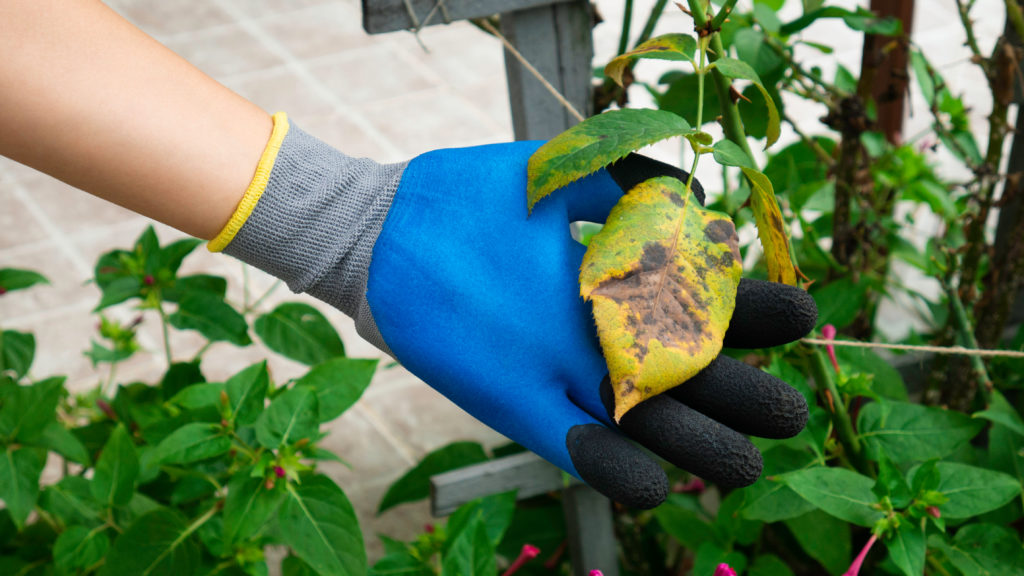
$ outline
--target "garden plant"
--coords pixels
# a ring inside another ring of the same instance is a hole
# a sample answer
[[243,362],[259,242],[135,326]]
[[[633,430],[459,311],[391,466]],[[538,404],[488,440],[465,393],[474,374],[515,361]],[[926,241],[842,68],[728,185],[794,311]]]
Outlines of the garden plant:
[[[752,486],[725,489],[671,468],[672,493],[666,503],[648,512],[615,507],[621,573],[633,575],[1006,575],[1023,573],[1024,477],[1024,330],[1012,313],[1024,283],[1024,181],[1004,159],[1022,52],[1012,37],[1024,37],[1024,16],[1015,0],[1003,3],[1008,32],[994,41],[976,36],[974,0],[954,0],[966,44],[989,87],[989,101],[968,103],[910,38],[901,20],[812,0],[692,1],[677,6],[692,16],[693,28],[651,37],[668,1],[657,0],[638,39],[629,36],[634,2],[626,0],[619,55],[595,75],[597,114],[541,148],[530,165],[529,205],[633,151],[665,138],[683,138],[691,175],[713,158],[722,172],[722,189],[707,191],[706,209],[692,195],[693,180],[653,179],[628,192],[603,229],[585,225],[583,239],[591,245],[580,276],[581,295],[591,301],[616,390],[616,416],[699,370],[718,354],[740,274],[807,288],[819,306],[818,330],[809,341],[736,356],[783,379],[803,394],[811,410],[808,425],[795,439],[753,441],[764,455],[764,472]],[[381,535],[385,555],[368,567],[362,534],[343,489],[315,469],[317,462],[338,457],[320,448],[320,424],[335,419],[357,400],[377,368],[376,361],[348,358],[336,332],[313,307],[291,302],[262,313],[262,297],[228,304],[225,279],[207,275],[178,276],[179,265],[199,241],[183,240],[161,246],[150,229],[131,248],[104,254],[97,264],[99,336],[87,352],[105,381],[89,394],[67,395],[60,377],[38,378],[32,371],[33,335],[4,329],[0,344],[0,574],[282,574],[521,575],[570,573],[559,493],[518,501],[514,493],[497,494],[468,503],[407,542]],[[250,345],[250,327],[269,349],[311,367],[300,378],[276,383],[262,361],[221,382],[207,382],[199,369],[211,346],[185,361],[164,350],[167,371],[146,382],[122,382],[115,367],[139,351],[135,336],[141,322],[159,321],[167,344],[169,330],[195,330],[211,342]],[[693,327],[642,335],[659,345],[633,346],[645,316],[656,318],[651,291],[608,289],[626,271],[643,267],[645,245],[663,247],[655,275],[669,279],[671,297],[691,305]],[[434,451],[387,490],[378,513],[429,496],[429,476],[521,450],[459,442]],[[860,72],[840,66],[833,75],[800,60],[808,49],[831,55],[833,47],[804,40],[801,33],[824,20],[841,22],[864,39],[865,59]],[[908,90],[923,97],[931,123],[924,133],[903,135],[885,120]],[[905,301],[917,327],[894,343],[885,341],[883,305]],[[0,269],[0,294],[46,282],[31,271]],[[821,107],[821,123],[801,125],[786,108],[798,99]],[[644,68],[650,58],[679,62],[685,67],[645,81]],[[629,86],[646,89],[659,109],[629,109]],[[126,303],[139,309],[138,321],[116,322],[102,311]],[[977,142],[969,109],[987,109],[987,141]],[[936,290],[927,294],[905,280],[909,269]],[[61,470],[57,481],[39,484],[46,464]],[[270,546],[287,552],[268,566]],[[884,355],[871,347],[881,343],[898,347]],[[967,349],[995,350],[990,356],[962,353]]]

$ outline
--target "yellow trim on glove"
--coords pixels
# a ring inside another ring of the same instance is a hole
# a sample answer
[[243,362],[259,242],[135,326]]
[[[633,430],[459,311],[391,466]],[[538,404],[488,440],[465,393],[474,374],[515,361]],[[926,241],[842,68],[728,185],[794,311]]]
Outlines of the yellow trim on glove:
[[235,211],[227,223],[215,238],[208,243],[208,249],[212,252],[219,252],[225,249],[245,223],[257,204],[267,185],[278,153],[289,128],[288,116],[283,112],[278,112],[273,115],[273,126],[270,138],[260,158],[254,177]]

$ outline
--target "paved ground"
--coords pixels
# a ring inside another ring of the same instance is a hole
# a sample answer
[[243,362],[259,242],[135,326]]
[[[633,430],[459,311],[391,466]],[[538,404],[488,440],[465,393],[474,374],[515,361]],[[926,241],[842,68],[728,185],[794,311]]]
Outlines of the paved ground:
[[[382,162],[403,160],[430,149],[505,141],[512,139],[501,49],[498,42],[465,23],[433,27],[420,33],[425,50],[406,32],[370,37],[361,30],[359,1],[348,0],[108,0],[115,9],[200,68],[269,111],[284,110],[302,127],[351,155],[370,157]],[[69,385],[78,391],[95,385],[99,378],[83,355],[96,321],[88,312],[98,299],[98,290],[84,283],[99,253],[127,245],[149,224],[147,220],[0,157],[0,267],[34,268],[47,275],[54,285],[0,298],[0,325],[35,332],[39,345],[34,375],[69,374]],[[381,369],[363,400],[331,426],[329,445],[355,468],[329,467],[356,505],[373,556],[380,551],[374,533],[403,537],[417,531],[428,518],[425,505],[404,506],[376,519],[373,512],[388,484],[429,451],[454,440],[473,439],[494,445],[502,439],[400,368]],[[966,58],[953,2],[920,2],[914,35],[955,88],[976,96],[978,119],[988,113],[984,84]],[[855,70],[859,64],[860,45],[841,25],[813,27],[806,37],[835,46],[836,54],[815,56],[816,63],[831,69],[838,61]],[[216,346],[202,367],[210,379],[220,379],[266,354],[258,346],[242,351],[225,344]],[[232,259],[200,250],[186,262],[187,272],[210,271],[230,278],[232,299],[241,299],[242,265]],[[607,22],[595,28],[596,64],[605,64],[617,43],[622,3],[602,0],[597,3]],[[348,319],[307,297],[291,295],[283,288],[267,301],[268,307],[283,300],[301,300],[320,306],[343,334],[350,355],[372,357],[381,355],[357,337]],[[131,361],[120,373],[124,379],[154,380],[162,367],[157,353]],[[991,45],[1003,23],[984,16],[989,5],[999,7],[1001,2],[983,0],[976,3],[982,44]],[[658,31],[686,30],[686,18],[671,5]],[[923,103],[915,99],[908,135],[929,124]],[[270,363],[278,379],[301,373],[301,366],[276,358]],[[143,333],[143,342],[150,351],[159,351],[161,336],[153,319]],[[669,143],[648,152],[668,162],[679,158],[679,145]],[[173,342],[177,357],[187,358],[199,344],[185,336]],[[251,270],[251,283],[257,295],[273,283],[270,278]],[[822,115],[822,110],[804,104],[794,115],[809,122]],[[170,228],[156,225],[163,242],[182,235]],[[653,1],[637,1],[637,14],[645,15]],[[656,79],[654,63],[639,71]],[[699,174],[714,189],[715,173]],[[643,17],[634,18],[634,34],[639,33]],[[645,94],[637,90],[633,100],[643,104]]]

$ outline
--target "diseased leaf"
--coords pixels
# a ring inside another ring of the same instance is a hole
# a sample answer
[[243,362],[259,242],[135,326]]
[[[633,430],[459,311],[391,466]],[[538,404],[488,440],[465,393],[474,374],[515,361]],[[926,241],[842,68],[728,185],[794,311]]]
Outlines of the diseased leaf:
[[688,34],[670,33],[653,38],[641,44],[634,49],[619,56],[610,61],[604,70],[605,75],[613,79],[618,85],[623,86],[622,76],[627,66],[638,59],[655,59],[681,61],[692,61],[697,47],[697,40]]
[[615,421],[638,403],[686,381],[710,363],[718,354],[735,305],[735,296],[741,272],[741,261],[734,226],[726,216],[704,209],[678,179],[661,176],[634,187],[611,211],[604,229],[593,238],[582,263],[580,278],[581,295],[591,303],[615,395]]
[[752,184],[750,204],[755,217],[758,236],[764,250],[769,281],[796,286],[796,275],[789,249],[789,244],[784,222],[774,192],[771,182],[764,174],[752,168],[742,167],[743,172]]
[[671,112],[647,109],[622,109],[609,111],[587,119],[563,132],[540,147],[531,157],[528,164],[528,209],[532,210],[537,201],[560,188],[626,156],[632,151],[664,139],[685,134],[691,131],[690,125],[682,118]]
[[751,81],[758,89],[764,97],[768,111],[768,121],[766,131],[766,149],[774,144],[779,138],[781,131],[781,124],[779,112],[774,101],[765,87],[756,71],[748,64],[740,60],[726,57],[721,57],[711,65],[729,79],[739,79]]

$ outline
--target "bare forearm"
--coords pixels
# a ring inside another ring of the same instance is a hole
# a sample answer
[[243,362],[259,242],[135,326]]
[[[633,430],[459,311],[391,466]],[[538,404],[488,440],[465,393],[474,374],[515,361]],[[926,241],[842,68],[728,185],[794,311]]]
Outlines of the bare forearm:
[[83,190],[201,238],[213,238],[229,218],[250,181],[272,128],[269,114],[225,88],[131,25],[97,0],[0,0],[0,137],[0,154],[47,173]]

